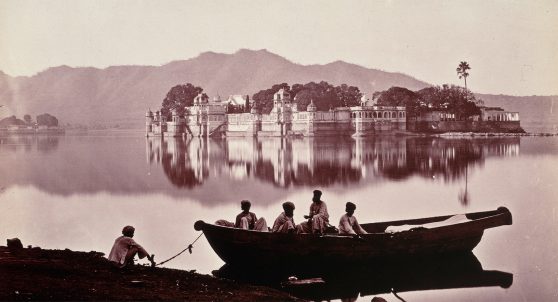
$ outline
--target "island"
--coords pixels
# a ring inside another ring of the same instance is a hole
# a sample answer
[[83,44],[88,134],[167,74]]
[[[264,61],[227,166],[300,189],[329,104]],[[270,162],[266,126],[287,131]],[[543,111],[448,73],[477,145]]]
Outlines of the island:
[[518,112],[510,112],[498,107],[487,107],[466,88],[453,85],[434,86],[415,91],[400,87],[392,87],[385,91],[373,93],[371,99],[357,87],[345,85],[335,86],[323,81],[319,83],[295,84],[291,86],[285,83],[274,85],[253,95],[252,99],[247,95],[231,95],[225,101],[218,95],[211,100],[202,89],[191,84],[177,85],[170,90],[162,103],[161,109],[153,112],[149,109],[145,116],[145,130],[148,137],[201,137],[210,136],[275,137],[354,136],[437,134],[452,132],[491,133],[523,133]]

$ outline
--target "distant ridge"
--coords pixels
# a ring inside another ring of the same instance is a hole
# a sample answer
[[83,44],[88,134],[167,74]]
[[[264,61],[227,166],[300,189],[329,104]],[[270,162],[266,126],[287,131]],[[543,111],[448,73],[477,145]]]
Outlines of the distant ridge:
[[[158,109],[162,100],[170,88],[175,85],[189,82],[202,87],[210,96],[218,94],[224,97],[233,94],[251,94],[277,83],[286,82],[290,84],[324,80],[336,85],[344,83],[357,86],[364,92],[369,94],[396,86],[417,90],[431,85],[404,74],[372,69],[341,61],[337,61],[323,65],[303,65],[294,63],[278,55],[265,50],[241,49],[232,54],[205,52],[192,59],[173,61],[161,66],[113,66],[105,68],[59,66],[51,68],[29,77],[12,77],[0,71],[0,102],[16,115],[21,117],[25,114],[35,115],[46,112],[57,116],[62,123],[125,125],[141,129],[143,116],[147,108]],[[488,106],[494,97],[485,94]],[[506,105],[506,109],[515,110]],[[3,117],[6,111],[1,112]]]

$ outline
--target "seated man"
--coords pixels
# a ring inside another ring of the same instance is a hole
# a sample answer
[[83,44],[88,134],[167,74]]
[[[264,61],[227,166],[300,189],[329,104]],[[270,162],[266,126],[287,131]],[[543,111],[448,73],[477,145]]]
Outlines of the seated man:
[[282,206],[284,210],[276,219],[272,228],[272,232],[285,233],[291,233],[295,232],[295,224],[293,219],[295,206],[292,202],[286,201],[288,202],[283,203]]
[[310,207],[309,215],[305,215],[304,218],[308,219],[308,221],[304,222],[297,226],[297,231],[300,233],[312,233],[323,234],[329,224],[329,216],[326,204],[321,199],[322,192],[319,190],[314,190],[313,193],[312,203]]
[[230,227],[267,232],[268,230],[267,224],[264,218],[257,219],[256,215],[250,211],[251,205],[250,201],[246,200],[241,201],[241,205],[242,213],[238,214],[234,223],[224,220],[219,220],[214,224]]
[[148,252],[141,246],[135,242],[132,238],[134,236],[135,228],[131,226],[125,226],[122,231],[123,236],[118,237],[115,241],[108,257],[108,260],[114,263],[118,267],[122,268],[128,265],[133,265],[133,260],[136,254],[137,254],[140,259],[146,258],[151,262],[151,266],[155,266],[154,255],[150,256]]
[[351,202],[346,202],[346,213],[341,217],[339,225],[339,235],[347,235],[368,234],[360,225],[357,221],[356,217],[353,216],[354,212],[356,209],[356,205]]

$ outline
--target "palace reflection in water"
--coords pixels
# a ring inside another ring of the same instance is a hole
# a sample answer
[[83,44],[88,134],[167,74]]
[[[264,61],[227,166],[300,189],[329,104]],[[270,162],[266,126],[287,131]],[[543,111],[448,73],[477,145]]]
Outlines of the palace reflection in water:
[[396,138],[392,137],[365,139],[342,139],[320,138],[284,139],[278,138],[239,139],[231,138],[221,140],[205,139],[162,138],[158,137],[146,140],[148,162],[152,165],[161,165],[166,175],[175,186],[189,188],[202,184],[212,177],[224,177],[241,180],[253,178],[274,184],[279,187],[302,186],[328,186],[338,184],[345,185],[375,179],[403,180],[414,175],[427,178],[440,178],[450,182],[466,178],[469,166],[483,166],[485,158],[492,156],[519,156],[520,138],[474,139],[419,138]]

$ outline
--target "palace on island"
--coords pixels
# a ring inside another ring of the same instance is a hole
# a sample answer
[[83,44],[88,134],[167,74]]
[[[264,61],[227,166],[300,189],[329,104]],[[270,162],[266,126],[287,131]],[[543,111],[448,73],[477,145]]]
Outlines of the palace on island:
[[466,121],[456,121],[454,115],[439,111],[429,112],[419,117],[408,118],[406,108],[402,106],[377,106],[363,94],[359,106],[333,108],[328,111],[318,111],[312,100],[306,108],[298,108],[296,102],[292,102],[290,93],[281,88],[273,97],[273,108],[269,114],[263,114],[254,108],[248,113],[227,113],[227,105],[243,103],[242,96],[234,96],[223,102],[218,96],[211,100],[204,94],[199,94],[194,100],[193,105],[185,108],[184,115],[180,116],[176,110],[172,110],[169,121],[160,111],[153,112],[149,109],[146,114],[146,136],[178,137],[231,136],[267,137],[304,136],[365,136],[404,133],[408,131],[428,131],[432,132],[455,131],[477,131],[491,125],[506,132],[520,129],[518,112],[506,112],[499,108],[481,108],[481,115]]

